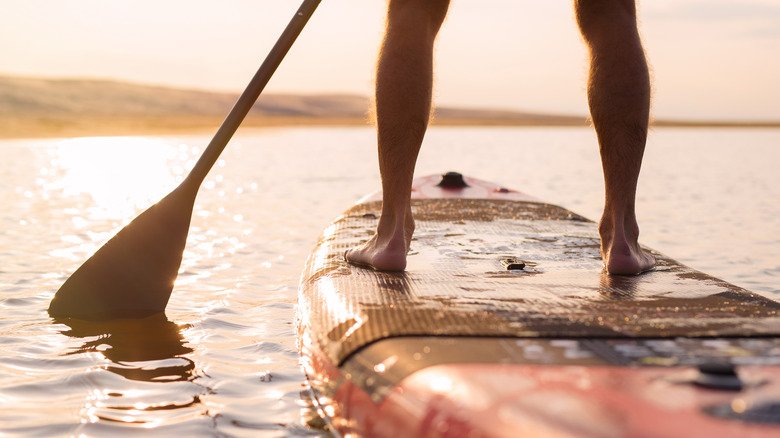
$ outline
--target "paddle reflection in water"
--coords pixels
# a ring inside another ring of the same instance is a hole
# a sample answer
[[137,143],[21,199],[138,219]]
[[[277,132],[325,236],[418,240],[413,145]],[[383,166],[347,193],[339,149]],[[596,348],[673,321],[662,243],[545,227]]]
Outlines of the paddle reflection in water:
[[60,333],[71,337],[91,338],[77,349],[66,354],[79,354],[87,352],[100,352],[104,357],[112,362],[106,369],[129,379],[143,381],[185,381],[194,378],[195,362],[184,356],[194,350],[186,346],[181,331],[184,327],[178,325],[168,319],[164,314],[160,313],[149,317],[140,319],[119,319],[103,321],[89,321],[70,318],[55,319],[57,322],[67,325],[70,329]]
[[198,376],[195,361],[185,356],[193,352],[182,333],[188,326],[181,326],[171,321],[162,312],[142,319],[118,319],[102,321],[89,321],[70,318],[59,318],[54,321],[66,325],[68,329],[60,332],[66,336],[84,339],[84,343],[63,355],[100,353],[108,362],[100,368],[122,377],[118,380],[110,378],[110,374],[98,374],[94,379],[96,388],[88,398],[82,412],[82,423],[94,423],[103,420],[128,426],[150,428],[203,416],[208,411],[200,398],[210,390],[194,381]]

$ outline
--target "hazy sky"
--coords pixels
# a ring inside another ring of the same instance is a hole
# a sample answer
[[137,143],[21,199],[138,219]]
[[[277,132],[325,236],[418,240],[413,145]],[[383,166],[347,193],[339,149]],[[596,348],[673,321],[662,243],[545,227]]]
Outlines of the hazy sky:
[[[236,91],[244,88],[298,5],[299,0],[69,0],[0,0],[0,74],[118,78],[147,83]],[[654,76],[654,112],[657,117],[763,119],[780,119],[780,0],[646,0],[639,3],[641,29]],[[575,26],[570,0],[452,0],[451,13],[441,33],[437,49],[437,102],[443,104],[586,114],[585,96],[586,55]],[[375,58],[384,19],[385,0],[325,0],[269,85],[268,91],[371,93]]]

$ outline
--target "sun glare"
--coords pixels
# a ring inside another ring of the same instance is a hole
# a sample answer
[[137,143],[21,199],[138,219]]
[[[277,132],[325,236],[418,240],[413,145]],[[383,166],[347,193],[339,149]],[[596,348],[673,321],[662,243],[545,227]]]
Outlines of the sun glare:
[[149,137],[90,137],[64,140],[58,143],[51,166],[62,175],[53,182],[68,197],[90,196],[92,206],[88,216],[93,219],[101,218],[123,220],[129,219],[158,200],[176,186],[183,178],[192,161],[192,152],[189,146],[173,144],[162,139]]

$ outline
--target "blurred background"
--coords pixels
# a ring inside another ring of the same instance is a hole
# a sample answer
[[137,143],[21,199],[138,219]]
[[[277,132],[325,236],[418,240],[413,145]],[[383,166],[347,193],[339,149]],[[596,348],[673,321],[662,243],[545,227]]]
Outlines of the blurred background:
[[[293,0],[237,0],[226,2],[195,0],[135,0],[50,2],[45,0],[4,0],[0,24],[1,75],[107,78],[150,84],[234,92],[240,92],[280,33],[298,2]],[[657,118],[752,120],[780,120],[780,55],[780,3],[774,0],[656,0],[638,2],[641,30],[654,75],[654,112]],[[586,56],[575,25],[570,1],[541,2],[532,0],[452,0],[450,15],[441,33],[438,45],[436,97],[439,105],[509,109],[582,115],[586,114],[585,96]],[[268,92],[371,94],[375,56],[383,25],[385,1],[325,0],[270,84]]]

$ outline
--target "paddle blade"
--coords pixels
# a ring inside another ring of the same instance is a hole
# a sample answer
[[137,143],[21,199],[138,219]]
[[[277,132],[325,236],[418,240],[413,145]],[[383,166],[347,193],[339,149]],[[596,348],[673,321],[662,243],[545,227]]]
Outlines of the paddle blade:
[[49,313],[53,316],[67,316],[88,319],[100,319],[126,317],[141,317],[164,311],[173,288],[186,242],[194,201],[197,191],[184,184],[145,211],[121,230],[71,275],[56,293],[49,307]]

